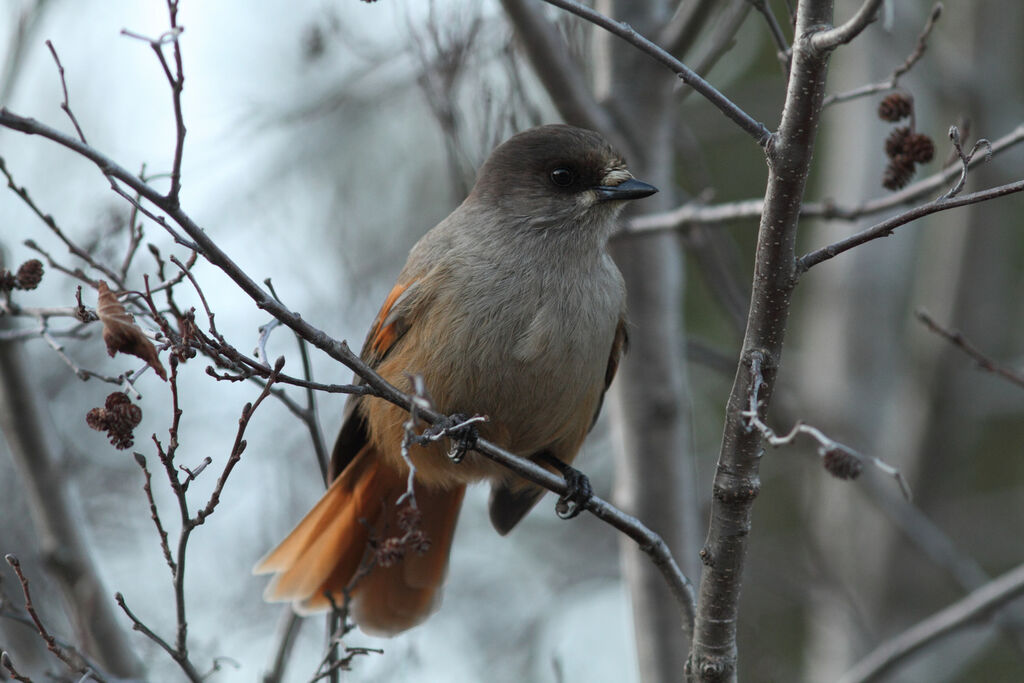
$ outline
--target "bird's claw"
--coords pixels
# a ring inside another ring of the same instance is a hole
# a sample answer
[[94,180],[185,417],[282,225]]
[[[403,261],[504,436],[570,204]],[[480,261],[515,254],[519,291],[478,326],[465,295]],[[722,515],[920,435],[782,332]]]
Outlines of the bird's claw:
[[479,436],[475,423],[481,419],[460,414],[454,414],[443,418],[428,427],[420,434],[414,437],[414,441],[422,445],[436,441],[446,436],[451,440],[451,449],[448,454],[449,458],[456,463],[461,462],[467,453],[474,447]]
[[578,516],[588,502],[593,496],[593,490],[588,477],[578,470],[563,464],[564,468],[561,472],[566,482],[566,492],[556,501],[556,514],[562,519],[567,520]]

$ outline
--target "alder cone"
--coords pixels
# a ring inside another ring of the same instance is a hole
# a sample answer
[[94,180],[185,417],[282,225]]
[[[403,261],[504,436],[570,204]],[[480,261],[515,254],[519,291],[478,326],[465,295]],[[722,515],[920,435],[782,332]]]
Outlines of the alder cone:
[[878,114],[879,118],[886,121],[895,122],[907,117],[913,112],[913,103],[910,97],[901,93],[893,93],[884,98],[880,103],[878,109]]

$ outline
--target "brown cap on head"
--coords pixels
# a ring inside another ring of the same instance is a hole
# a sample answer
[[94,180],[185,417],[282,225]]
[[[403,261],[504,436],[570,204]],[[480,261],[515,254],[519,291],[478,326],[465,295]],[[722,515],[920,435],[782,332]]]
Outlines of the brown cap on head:
[[564,197],[574,206],[580,193],[591,193],[590,205],[605,201],[641,198],[657,192],[656,188],[633,178],[624,161],[601,135],[594,131],[558,124],[537,127],[515,135],[495,149],[480,170],[471,197],[502,203],[508,199],[550,203]]

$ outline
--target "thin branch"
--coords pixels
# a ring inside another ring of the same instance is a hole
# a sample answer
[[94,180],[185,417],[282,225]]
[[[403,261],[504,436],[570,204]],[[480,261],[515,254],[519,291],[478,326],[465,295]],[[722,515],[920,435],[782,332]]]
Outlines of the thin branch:
[[132,628],[141,633],[168,653],[178,664],[188,678],[193,683],[202,683],[203,677],[188,659],[180,660],[177,651],[166,641],[154,632],[129,609],[122,594],[119,592],[115,594],[115,601],[132,623]]
[[977,348],[959,331],[946,328],[933,319],[925,309],[918,309],[915,313],[916,317],[932,331],[945,339],[974,360],[978,367],[1003,378],[1020,388],[1024,389],[1024,373],[1005,367]]
[[[40,207],[36,204],[24,186],[18,186],[3,160],[0,156],[0,171],[7,180],[7,185],[22,201],[51,231],[67,248],[69,253],[85,262],[89,267],[102,273],[121,288],[123,282],[119,275],[104,265],[94,260],[89,253],[82,249],[67,236],[59,226],[53,216],[42,211]],[[94,287],[95,282],[78,273],[71,270],[61,268],[70,275],[81,278]],[[56,265],[51,257],[33,244],[26,243],[31,248],[35,248],[46,256],[52,265]]]
[[835,49],[840,45],[848,43],[855,38],[877,18],[878,11],[884,0],[865,0],[857,12],[842,25],[827,30],[814,33],[810,39],[811,47],[816,50],[825,52]]
[[20,674],[13,664],[7,651],[0,651],[0,664],[9,674],[13,679],[22,683],[32,683],[31,679]]
[[220,500],[226,482],[234,467],[239,462],[247,444],[244,435],[247,427],[255,411],[259,406],[270,394],[270,390],[284,365],[284,358],[280,356],[275,363],[274,369],[262,391],[254,402],[245,404],[239,419],[235,439],[228,459],[218,479],[215,487],[205,507],[198,511],[193,519],[189,521],[188,531],[204,523],[205,519],[213,513]]
[[[721,57],[736,45],[736,35],[749,13],[751,6],[748,0],[733,0],[731,4],[725,8],[706,43],[701,55],[694,62],[693,70],[700,74],[708,74]],[[691,89],[681,89],[679,96],[679,102],[695,91]]]
[[[297,342],[303,369],[304,385],[306,396],[306,407],[295,414],[306,424],[312,443],[317,461],[325,486],[328,482],[329,466],[329,458],[318,418],[317,395],[318,391],[313,385],[313,371],[307,342],[299,335],[293,332]],[[283,305],[283,302],[275,290],[270,278],[266,278],[264,282],[273,297]],[[282,382],[281,375],[277,381]]]
[[80,139],[83,143],[87,143],[84,133],[69,105],[69,99],[68,90],[65,78],[65,71],[61,63],[54,46],[50,40],[46,40],[45,43],[51,53],[57,67],[63,94],[63,100],[60,106],[70,119]]
[[[597,496],[593,496],[583,506],[589,513],[632,538],[649,557],[662,574],[673,595],[683,610],[683,618],[686,640],[690,640],[695,614],[695,604],[694,587],[680,569],[663,539],[637,519],[625,513]],[[527,480],[561,496],[567,492],[565,479],[532,462],[517,456],[489,442],[479,439],[474,446],[474,450],[507,468]],[[435,421],[438,416],[430,411],[421,411],[421,417]]]
[[143,487],[150,508],[151,518],[154,523],[158,533],[160,544],[164,557],[173,577],[177,571],[177,566],[172,556],[168,541],[168,535],[162,524],[152,491],[151,482],[151,475],[147,467],[145,457],[141,454],[135,451],[134,456],[144,475],[144,483]]
[[928,39],[943,11],[943,6],[941,2],[937,2],[934,6],[924,27],[918,37],[911,53],[901,65],[897,67],[887,79],[879,82],[862,86],[845,92],[831,94],[824,99],[822,106],[827,107],[831,105],[882,92],[892,90],[898,87],[900,78],[912,69],[915,64],[922,58],[927,48]]
[[[139,211],[138,207],[133,205],[129,213],[128,220],[129,243],[120,267],[119,272],[123,280],[127,279],[127,274],[138,248],[142,242],[144,235],[143,225],[141,220],[139,220]],[[140,170],[139,177],[145,179],[147,178],[144,163]],[[136,196],[136,203],[141,200],[141,197]]]
[[884,643],[853,667],[840,679],[839,683],[867,683],[874,681],[926,647],[937,644],[940,639],[987,617],[994,611],[1024,593],[1024,565],[1020,565],[900,634]]
[[587,6],[573,0],[543,0],[547,3],[565,10],[582,18],[619,37],[668,67],[684,82],[711,102],[724,114],[752,137],[762,147],[767,145],[772,133],[761,123],[754,119],[696,73],[665,50],[640,34],[628,24],[614,20]]
[[866,242],[891,235],[895,229],[927,215],[1024,191],[1024,179],[1016,182],[961,196],[937,201],[917,207],[893,217],[830,245],[811,251],[797,259],[798,271],[802,273],[819,264]]

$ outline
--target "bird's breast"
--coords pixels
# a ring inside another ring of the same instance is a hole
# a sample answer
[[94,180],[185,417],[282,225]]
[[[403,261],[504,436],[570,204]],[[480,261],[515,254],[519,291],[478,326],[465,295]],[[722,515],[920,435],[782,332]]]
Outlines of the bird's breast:
[[620,277],[612,264],[601,262],[590,268],[579,267],[576,272],[538,270],[532,273],[492,272],[460,281],[435,304],[440,338],[433,345],[449,362],[433,362],[441,373],[429,372],[435,397],[447,397],[443,411],[488,414],[496,432],[505,435],[503,447],[524,454],[550,445],[566,434],[586,433],[604,388],[605,373],[616,328],[623,312],[624,292]]

